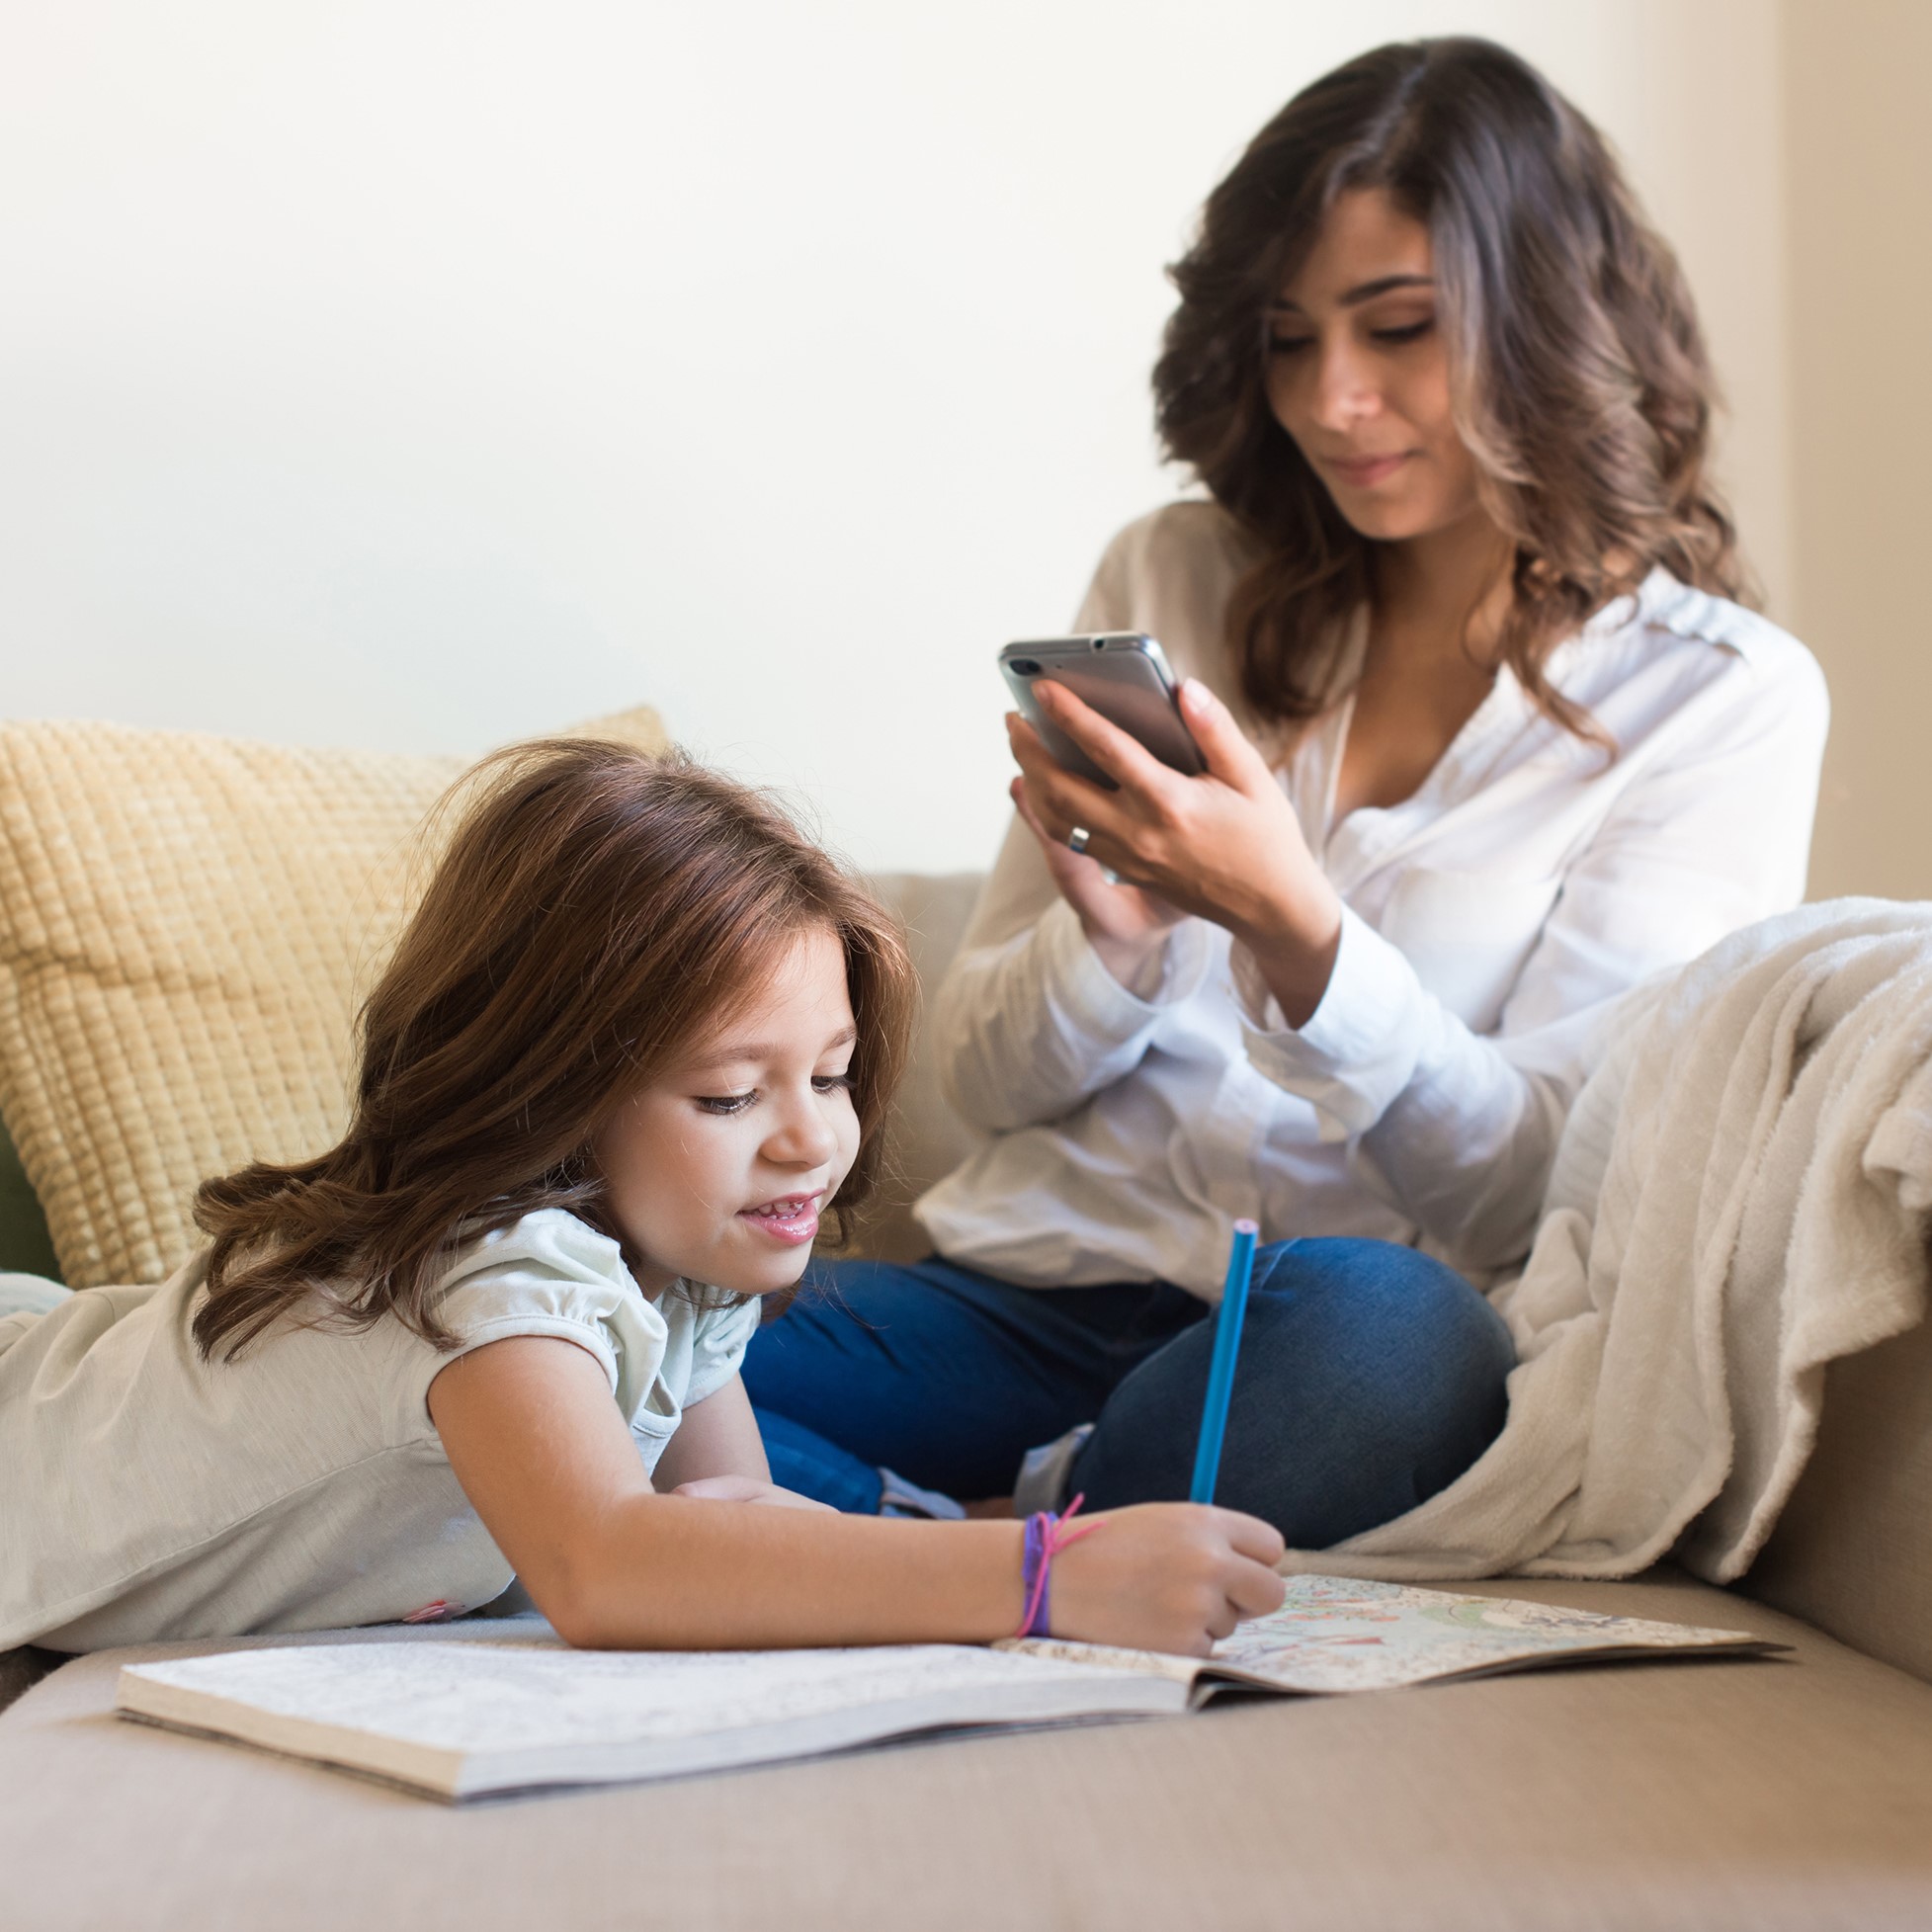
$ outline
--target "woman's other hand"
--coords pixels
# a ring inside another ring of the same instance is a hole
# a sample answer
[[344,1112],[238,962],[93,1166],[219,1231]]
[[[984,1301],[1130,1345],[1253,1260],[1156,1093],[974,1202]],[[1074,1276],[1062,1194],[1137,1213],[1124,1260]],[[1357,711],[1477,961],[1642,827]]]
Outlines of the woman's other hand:
[[1047,865],[1058,889],[1077,915],[1087,939],[1112,976],[1128,990],[1141,994],[1149,990],[1150,967],[1184,914],[1154,893],[1113,879],[1097,860],[1072,851],[1063,838],[1054,838],[1043,825],[1028,797],[1024,780],[1016,778],[1009,789],[1016,808],[1041,843]]
[[[1036,732],[1016,713],[1008,715],[1009,740],[1023,776],[1014,795],[1047,852],[1055,879],[1114,976],[1131,985],[1100,946],[1102,936],[1146,958],[1183,914],[1221,924],[1250,950],[1291,1026],[1305,1025],[1325,992],[1339,945],[1342,903],[1314,861],[1286,793],[1224,706],[1199,680],[1190,678],[1179,689],[1182,714],[1208,768],[1195,777],[1174,772],[1059,684],[1043,678],[1033,687],[1044,712],[1120,789],[1112,793],[1061,770]],[[1104,920],[1150,920],[1156,907],[1168,920],[1156,933],[1111,932]],[[1077,824],[1089,832],[1084,860],[1067,849],[1064,840]],[[1103,866],[1122,882],[1108,887]],[[1105,901],[1102,892],[1135,896]]]
[[1067,1546],[1053,1558],[1050,1583],[1051,1623],[1055,1636],[1173,1654],[1204,1655],[1240,1621],[1279,1609],[1286,1588],[1275,1568],[1286,1549],[1282,1536],[1266,1522],[1231,1510],[1189,1504],[1144,1504],[1091,1518],[1097,1532]]

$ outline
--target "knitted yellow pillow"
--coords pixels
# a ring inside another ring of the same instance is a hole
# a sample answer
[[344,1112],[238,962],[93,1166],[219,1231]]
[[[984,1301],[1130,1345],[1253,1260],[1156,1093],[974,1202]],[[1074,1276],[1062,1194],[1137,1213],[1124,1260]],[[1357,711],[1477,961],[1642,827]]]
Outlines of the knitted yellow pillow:
[[[188,1209],[199,1182],[253,1158],[294,1159],[329,1146],[345,1126],[356,1008],[394,941],[425,868],[417,831],[465,759],[318,751],[92,722],[17,722],[0,725],[0,1111],[44,1211],[65,1281],[76,1287],[163,1278],[199,1244]],[[645,708],[582,728],[658,751],[667,743],[657,714]]]

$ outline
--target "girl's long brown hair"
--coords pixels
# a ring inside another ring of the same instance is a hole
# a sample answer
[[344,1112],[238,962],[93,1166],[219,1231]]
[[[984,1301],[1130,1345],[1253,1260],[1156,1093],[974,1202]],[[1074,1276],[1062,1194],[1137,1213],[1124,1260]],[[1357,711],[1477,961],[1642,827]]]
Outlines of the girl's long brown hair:
[[1170,273],[1180,294],[1153,377],[1159,431],[1169,455],[1187,463],[1256,542],[1259,555],[1231,597],[1227,622],[1245,699],[1262,719],[1303,720],[1335,699],[1345,622],[1373,596],[1376,544],[1353,531],[1270,409],[1264,385],[1267,309],[1306,252],[1335,198],[1352,189],[1382,189],[1430,231],[1458,430],[1474,457],[1484,507],[1513,546],[1513,598],[1497,646],[1535,703],[1573,731],[1596,736],[1582,712],[1549,685],[1542,668],[1553,646],[1661,564],[1686,583],[1735,599],[1745,594],[1731,522],[1706,474],[1715,386],[1690,294],[1671,250],[1645,222],[1603,136],[1519,56],[1480,39],[1447,39],[1386,45],[1350,61],[1300,93],[1257,136],[1206,204],[1197,241]]
[[458,789],[474,797],[361,1018],[361,1069],[349,1131],[328,1153],[293,1164],[256,1163],[200,1188],[194,1213],[213,1243],[194,1332],[201,1354],[233,1357],[282,1317],[366,1327],[389,1312],[440,1348],[453,1344],[435,1311],[436,1289],[457,1245],[543,1208],[563,1208],[620,1240],[590,1149],[593,1136],[621,1101],[742,1002],[806,930],[829,927],[841,940],[858,1036],[850,1073],[862,1143],[836,1203],[842,1226],[879,1185],[883,1116],[905,1056],[915,980],[904,945],[887,915],[768,798],[679,758],[652,758],[625,745],[562,738],[515,747],[487,761]]

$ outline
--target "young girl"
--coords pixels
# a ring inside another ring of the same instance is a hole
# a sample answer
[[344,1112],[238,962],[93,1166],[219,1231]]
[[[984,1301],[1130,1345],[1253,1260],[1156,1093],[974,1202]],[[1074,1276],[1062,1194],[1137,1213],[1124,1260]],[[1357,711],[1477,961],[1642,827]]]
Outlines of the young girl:
[[774,1487],[737,1368],[765,1298],[794,1288],[834,1196],[848,1214],[878,1183],[880,1126],[903,1053],[912,989],[908,958],[878,907],[765,801],[714,775],[596,741],[554,741],[496,758],[367,1009],[353,1120],[340,1145],[307,1162],[253,1165],[202,1188],[196,1214],[212,1244],[164,1285],[87,1290],[0,1324],[0,1648],[31,1641],[73,1652],[126,1642],[455,1617],[522,1582],[561,1635],[579,1645],[699,1647],[992,1638],[1030,1625],[1098,1640],[1192,1652],[1281,1599],[1279,1535],[1231,1511],[1167,1505],[1101,1515],[1054,1559],[1041,1526],[868,1521],[837,1515]]

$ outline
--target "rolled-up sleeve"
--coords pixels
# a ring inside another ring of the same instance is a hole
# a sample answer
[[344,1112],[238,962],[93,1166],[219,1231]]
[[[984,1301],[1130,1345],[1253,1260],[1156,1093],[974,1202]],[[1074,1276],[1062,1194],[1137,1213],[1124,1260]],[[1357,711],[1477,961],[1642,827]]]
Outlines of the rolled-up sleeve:
[[1339,946],[1331,980],[1313,1017],[1298,1032],[1289,1029],[1251,955],[1237,946],[1231,960],[1243,1009],[1243,1032],[1250,1062],[1278,1085],[1307,1100],[1319,1116],[1323,1139],[1342,1139],[1370,1131],[1411,1082],[1430,1048],[1432,1030],[1447,1016],[1425,991],[1404,956],[1345,905]]
[[1093,1093],[1133,1071],[1145,1053],[1163,1009],[1192,995],[1207,969],[1210,948],[1205,930],[1193,920],[1176,929],[1162,952],[1156,980],[1143,997],[1119,983],[1095,953],[1071,907],[1056,897],[1030,927],[1003,943],[965,952],[947,974],[937,1005],[938,1059],[947,1093],[965,1121],[994,1133],[1059,1119]]

